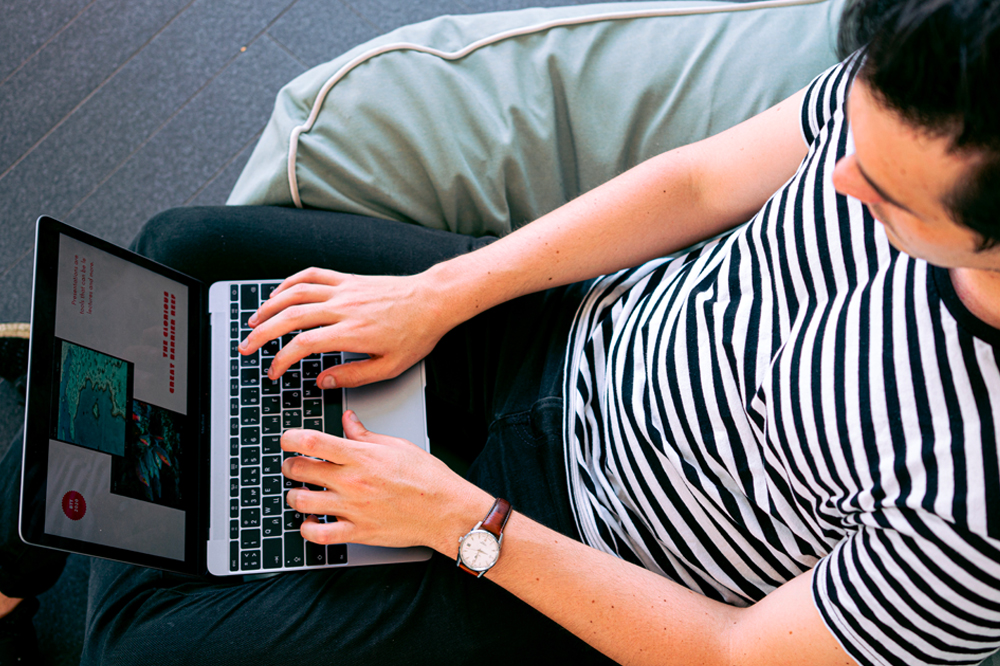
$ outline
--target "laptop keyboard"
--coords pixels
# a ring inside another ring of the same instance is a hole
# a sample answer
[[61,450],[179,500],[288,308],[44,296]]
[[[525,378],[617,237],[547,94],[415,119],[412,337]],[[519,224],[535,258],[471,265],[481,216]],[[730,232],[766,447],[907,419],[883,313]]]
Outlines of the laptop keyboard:
[[305,541],[299,531],[304,516],[288,507],[284,495],[293,487],[320,488],[286,479],[281,473],[282,461],[294,454],[282,452],[279,435],[287,428],[310,428],[341,436],[342,394],[339,389],[319,390],[314,381],[321,371],[341,362],[339,352],[309,356],[289,368],[278,381],[273,382],[265,375],[272,358],[297,332],[291,333],[269,343],[253,354],[245,356],[238,353],[238,344],[249,332],[248,319],[270,295],[280,282],[257,283],[230,286],[230,572],[252,572],[347,563],[346,544],[325,546]]

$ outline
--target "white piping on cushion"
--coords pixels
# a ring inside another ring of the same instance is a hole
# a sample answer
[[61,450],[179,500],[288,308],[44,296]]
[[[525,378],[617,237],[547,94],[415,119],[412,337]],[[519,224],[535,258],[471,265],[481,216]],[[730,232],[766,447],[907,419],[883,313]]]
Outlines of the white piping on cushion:
[[677,15],[690,15],[746,11],[765,8],[799,6],[822,3],[828,0],[759,0],[759,1],[720,6],[650,9],[627,12],[611,12],[602,14],[563,18],[501,32],[474,42],[457,51],[446,52],[423,45],[405,42],[383,45],[360,55],[339,69],[322,87],[304,124],[293,128],[290,137],[287,171],[290,190],[295,207],[303,208],[299,193],[295,166],[297,158],[297,145],[300,134],[311,130],[330,91],[345,76],[356,67],[379,55],[390,52],[407,50],[420,52],[438,57],[445,60],[458,60],[481,48],[504,40],[557,28],[607,21],[649,18]]

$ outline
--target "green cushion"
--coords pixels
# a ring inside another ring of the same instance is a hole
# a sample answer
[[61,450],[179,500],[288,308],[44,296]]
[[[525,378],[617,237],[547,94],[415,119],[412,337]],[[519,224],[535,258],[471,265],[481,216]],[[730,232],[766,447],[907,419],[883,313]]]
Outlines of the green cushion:
[[538,217],[653,155],[719,132],[789,96],[836,60],[834,35],[844,0],[771,1],[741,4],[725,2],[636,2],[444,17],[392,31],[300,76],[280,90],[273,115],[230,197],[229,204],[299,205],[396,219],[474,235],[502,233]]

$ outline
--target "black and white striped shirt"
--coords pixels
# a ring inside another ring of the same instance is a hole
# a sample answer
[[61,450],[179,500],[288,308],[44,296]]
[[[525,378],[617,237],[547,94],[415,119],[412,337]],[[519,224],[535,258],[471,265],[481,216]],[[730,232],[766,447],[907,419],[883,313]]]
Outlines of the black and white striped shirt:
[[959,302],[946,271],[896,251],[865,207],[836,193],[830,179],[836,161],[853,149],[843,109],[853,76],[849,60],[813,81],[802,106],[802,130],[810,151],[796,173],[749,223],[700,249],[597,279],[576,317],[566,361],[566,461],[573,508],[584,542],[660,573],[708,596],[735,605],[750,605],[795,576],[814,567],[813,599],[829,628],[859,664],[976,664],[1000,645],[1000,468],[996,428],[1000,415],[1000,332],[975,319]]

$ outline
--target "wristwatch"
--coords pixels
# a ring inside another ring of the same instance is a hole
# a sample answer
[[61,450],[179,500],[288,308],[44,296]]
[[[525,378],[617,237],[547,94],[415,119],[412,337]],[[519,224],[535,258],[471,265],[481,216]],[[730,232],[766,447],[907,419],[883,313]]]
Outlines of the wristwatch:
[[511,506],[509,502],[501,498],[497,498],[487,516],[473,527],[468,533],[459,539],[459,547],[457,561],[457,566],[471,574],[481,577],[496,564],[499,558],[503,537],[502,531],[511,513]]

